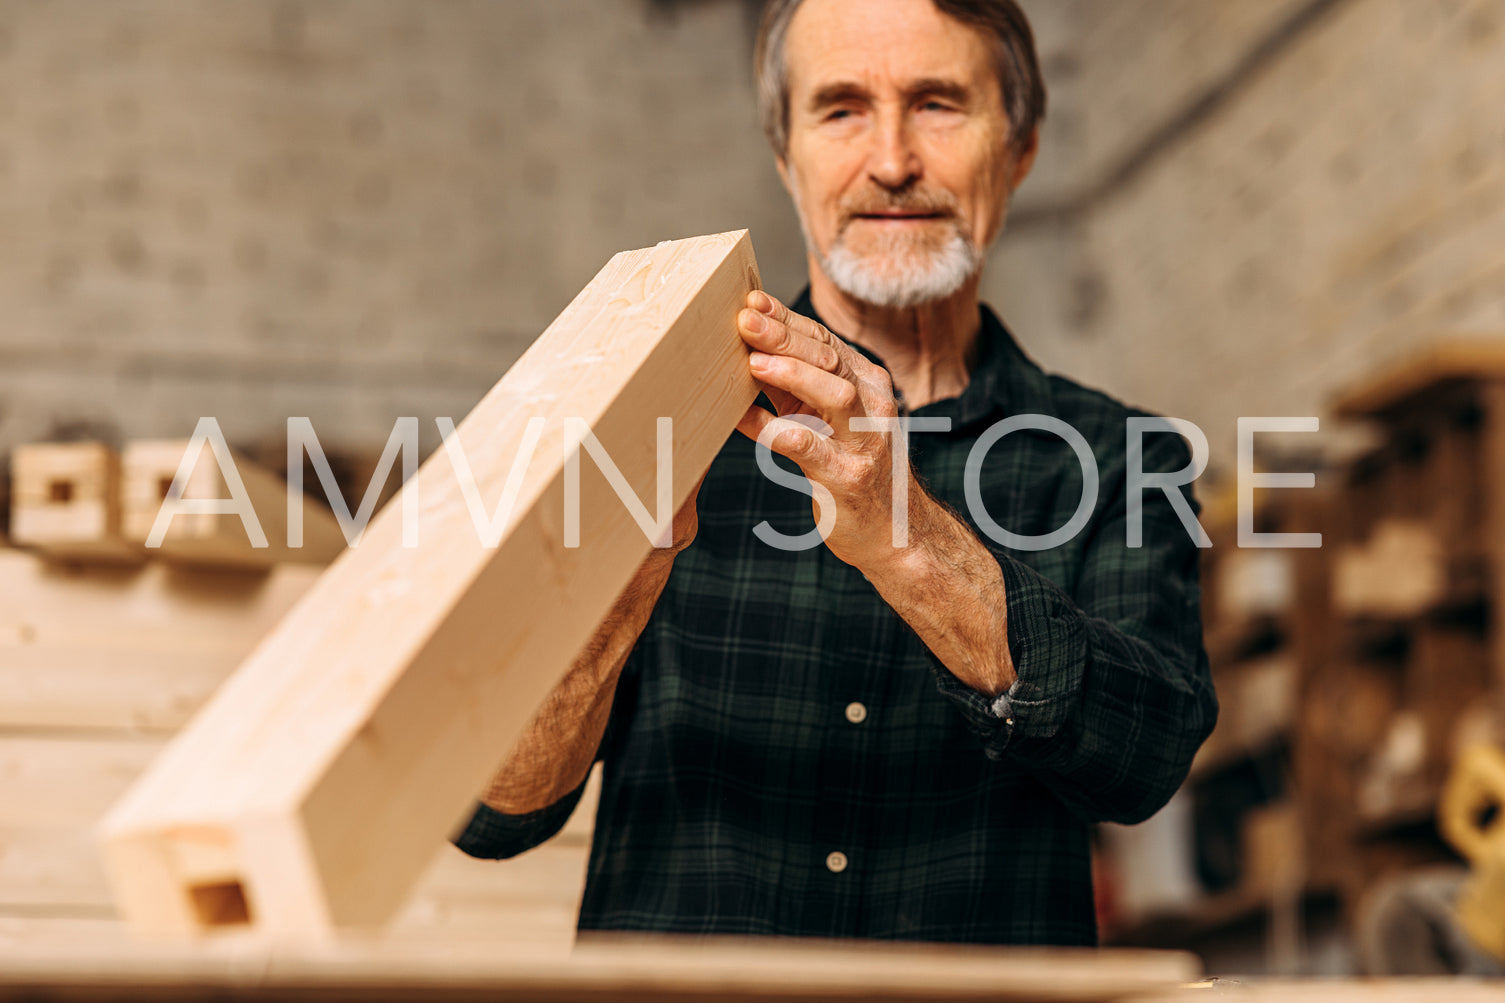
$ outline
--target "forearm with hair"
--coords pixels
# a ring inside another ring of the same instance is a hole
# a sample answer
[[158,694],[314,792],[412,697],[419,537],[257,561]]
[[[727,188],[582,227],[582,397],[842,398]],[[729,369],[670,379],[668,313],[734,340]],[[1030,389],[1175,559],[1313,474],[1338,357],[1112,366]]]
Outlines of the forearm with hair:
[[559,685],[549,694],[480,800],[495,811],[513,815],[524,814],[552,805],[581,784],[589,772],[608,721],[620,673],[668,580],[674,554],[664,551],[652,554],[615,602],[609,613]]
[[917,481],[912,481],[908,547],[894,549],[881,561],[863,570],[881,596],[910,626],[935,655],[963,684],[992,697],[1008,689],[1016,677],[1008,643],[1008,622],[1005,583],[997,560],[960,518],[921,487]]

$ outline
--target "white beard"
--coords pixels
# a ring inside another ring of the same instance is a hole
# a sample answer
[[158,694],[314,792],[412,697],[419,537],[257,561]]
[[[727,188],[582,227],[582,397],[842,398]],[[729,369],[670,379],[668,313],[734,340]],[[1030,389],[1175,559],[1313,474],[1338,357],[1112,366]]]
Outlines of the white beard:
[[845,232],[836,239],[829,254],[822,254],[806,236],[807,244],[826,275],[839,290],[857,300],[880,308],[903,309],[946,298],[961,288],[982,267],[984,256],[958,228],[954,228],[940,248],[919,246],[910,235],[895,235],[883,241],[868,254],[858,254],[847,245]]
[[926,247],[913,235],[891,234],[868,254],[859,254],[847,245],[848,226],[839,231],[829,254],[823,253],[813,240],[804,217],[797,178],[791,170],[787,179],[807,249],[839,291],[857,300],[879,308],[903,309],[946,298],[960,289],[984,265],[985,253],[968,238],[959,221],[953,220],[950,234],[940,248]]

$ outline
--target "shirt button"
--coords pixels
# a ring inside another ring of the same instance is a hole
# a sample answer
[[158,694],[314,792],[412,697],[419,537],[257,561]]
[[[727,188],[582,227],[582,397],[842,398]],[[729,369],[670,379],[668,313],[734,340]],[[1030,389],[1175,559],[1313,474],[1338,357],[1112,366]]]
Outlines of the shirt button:
[[861,702],[853,702],[848,704],[845,710],[846,719],[853,724],[859,724],[866,720],[868,712],[866,707]]
[[826,857],[826,867],[833,873],[841,873],[847,868],[849,861],[845,854],[839,851],[833,851]]

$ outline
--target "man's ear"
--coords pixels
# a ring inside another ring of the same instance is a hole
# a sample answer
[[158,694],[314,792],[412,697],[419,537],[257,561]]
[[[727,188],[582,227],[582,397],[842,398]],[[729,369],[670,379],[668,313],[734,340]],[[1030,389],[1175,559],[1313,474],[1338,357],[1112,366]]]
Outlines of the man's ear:
[[782,183],[787,193],[793,198],[794,192],[790,184],[787,162],[784,156],[776,156],[776,168]]
[[1011,191],[1016,190],[1023,182],[1031,171],[1039,149],[1039,129],[1037,125],[1032,130],[1015,163],[1012,180],[1010,186]]

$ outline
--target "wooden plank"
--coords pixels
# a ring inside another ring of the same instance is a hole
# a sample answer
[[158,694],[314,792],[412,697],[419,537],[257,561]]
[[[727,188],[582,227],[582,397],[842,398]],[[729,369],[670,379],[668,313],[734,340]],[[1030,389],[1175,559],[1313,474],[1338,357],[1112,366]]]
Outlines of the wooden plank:
[[169,733],[182,728],[245,658],[249,648],[226,645],[222,650],[173,651],[167,645],[140,649],[76,646],[61,644],[0,644],[0,727],[31,729],[101,729]]
[[1480,439],[1480,460],[1483,484],[1483,534],[1488,583],[1490,661],[1493,667],[1493,697],[1497,720],[1505,721],[1505,629],[1501,629],[1505,622],[1505,379],[1488,382],[1482,389],[1481,398],[1484,413]]
[[1299,811],[1293,802],[1283,800],[1264,804],[1250,810],[1245,816],[1241,825],[1242,847],[1242,869],[1241,890],[1251,895],[1268,899],[1293,893],[1299,888],[1302,880],[1302,836]]
[[84,828],[98,820],[158,755],[165,743],[158,738],[32,737],[0,736],[0,827],[43,826]]
[[[1304,855],[1309,887],[1330,887],[1343,877],[1352,861],[1348,850],[1353,824],[1353,793],[1340,723],[1349,711],[1345,700],[1345,674],[1339,639],[1339,621],[1332,607],[1332,559],[1324,549],[1310,548],[1295,551],[1295,594],[1289,626],[1290,647],[1296,659],[1295,725],[1291,743],[1293,791],[1300,808],[1306,847]],[[1321,486],[1297,507],[1288,530],[1322,532],[1325,541],[1340,539],[1347,514],[1339,506],[1342,496]]]
[[1372,538],[1361,545],[1347,545],[1339,548],[1333,566],[1333,607],[1341,616],[1368,616],[1399,619],[1418,615],[1434,607],[1447,593],[1446,555],[1441,540],[1427,523],[1410,519],[1388,518],[1377,522]]
[[1479,625],[1423,621],[1411,629],[1404,678],[1405,691],[1411,695],[1407,708],[1418,716],[1426,741],[1426,770],[1429,789],[1439,790],[1455,759],[1469,741],[1469,712],[1487,709],[1493,682],[1489,633]]
[[[0,735],[0,915],[12,909],[62,908],[104,914],[114,910],[91,828],[146,768],[166,743],[159,738]],[[439,848],[417,885],[410,904],[394,924],[398,927],[449,925],[493,929],[539,923],[572,935],[583,885],[600,780],[596,770],[572,818],[558,836],[525,855],[506,861],[477,860],[448,845]]]
[[31,943],[53,944],[71,942],[77,945],[89,945],[85,950],[125,943],[130,935],[123,922],[117,919],[93,917],[45,915],[0,915],[0,952],[21,952]]
[[319,577],[320,568],[284,565],[260,576],[150,564],[138,570],[55,566],[21,550],[0,550],[0,645],[29,645],[108,649],[118,647],[161,650],[216,651],[237,647],[247,651],[265,636]]
[[313,566],[282,565],[263,576],[151,564],[137,569],[59,566],[22,551],[0,550],[0,727],[176,729],[184,723],[315,581],[321,570]]
[[1216,601],[1215,617],[1235,623],[1243,623],[1259,617],[1280,616],[1289,610],[1294,589],[1294,563],[1288,551],[1271,549],[1228,549],[1217,562]]
[[1174,987],[1197,975],[1197,960],[1181,952],[1029,948],[745,938],[591,937],[569,954],[540,952],[535,945],[499,943],[490,936],[458,937],[447,931],[439,935],[368,938],[327,945],[295,944],[256,947],[239,938],[217,939],[196,947],[124,945],[112,940],[91,948],[32,937],[15,949],[0,949],[0,989],[25,987],[35,993],[95,993],[58,998],[145,999],[170,987],[176,999],[224,998],[254,991],[257,999],[518,1000],[623,1001],[706,1000],[871,1000],[1112,1001]]
[[1482,468],[1480,428],[1468,413],[1456,413],[1442,417],[1431,430],[1426,468],[1421,479],[1428,490],[1429,518],[1453,563],[1476,559],[1483,551],[1482,527],[1485,472]]
[[537,450],[513,484],[517,505],[495,548],[483,544],[448,453],[435,454],[405,488],[421,498],[420,547],[402,546],[402,506],[390,506],[374,521],[360,547],[346,552],[228,683],[108,819],[102,831],[109,870],[125,915],[144,929],[192,935],[235,923],[290,938],[319,937],[336,927],[378,924],[391,917],[442,841],[471,810],[474,799],[651,547],[602,476],[581,479],[581,546],[564,547],[566,418],[580,418],[595,433],[639,498],[654,499],[656,417],[673,418],[672,506],[681,504],[757,393],[734,319],[758,277],[746,231],[667,243],[614,258],[464,421],[456,437],[487,507],[502,497],[526,430],[540,428]]
[[[441,847],[427,866],[408,901],[390,925],[395,930],[443,927],[473,930],[523,930],[537,925],[539,939],[551,939],[567,944],[573,938],[585,876],[588,846],[559,837],[525,854],[507,861],[484,861],[466,857],[453,847]],[[0,826],[0,916],[45,912],[114,917],[116,911],[98,849],[87,825]]]
[[11,537],[16,545],[36,548],[57,559],[137,564],[146,558],[143,550],[123,536],[120,491],[120,458],[116,452],[100,442],[21,444],[12,453]]
[[586,874],[588,847],[557,838],[516,858],[504,861],[485,861],[468,858],[452,847],[443,847],[403,908],[386,929],[391,936],[441,929],[467,934],[491,933],[502,939],[568,948],[573,943]]
[[1505,340],[1498,338],[1443,337],[1433,341],[1408,357],[1385,367],[1341,393],[1334,403],[1333,410],[1338,417],[1349,418],[1383,417],[1414,404],[1417,400],[1453,383],[1481,379],[1505,379]]
[[109,892],[98,848],[87,825],[69,826],[0,826],[0,916],[60,914],[113,917],[117,914]]
[[[151,555],[186,564],[226,568],[264,569],[281,562],[327,564],[343,551],[347,544],[332,510],[308,496],[303,496],[304,544],[294,549],[287,545],[288,486],[281,477],[232,452],[234,464],[268,542],[266,547],[254,547],[242,519],[235,514],[183,513],[175,515],[159,548],[149,548]],[[145,545],[191,441],[187,439],[137,440],[127,444],[123,453],[121,485],[124,535],[138,545]],[[231,492],[210,447],[202,445],[182,494],[184,500],[231,498]]]
[[[575,913],[562,907],[550,910],[528,908],[472,910],[465,905],[433,904],[416,897],[383,934],[390,940],[427,942],[439,938],[489,939],[491,943],[512,948],[525,944],[530,952],[565,958],[575,941]],[[82,954],[110,943],[127,947],[140,941],[139,937],[109,908],[102,910],[82,910],[69,906],[51,907],[43,905],[7,911],[0,905],[0,958],[33,944],[51,945],[72,942]],[[7,999],[4,984],[0,982],[0,999]]]
[[1219,982],[1211,993],[1174,992],[1147,997],[1135,1003],[1185,1003],[1207,997],[1244,1003],[1498,1003],[1503,994],[1498,980],[1473,977],[1431,977],[1410,978],[1365,978],[1361,979],[1315,978],[1303,980],[1271,979],[1243,982]]
[[98,851],[89,830],[150,763],[166,743],[159,739],[0,736],[0,910],[62,908],[107,913],[110,909]]

